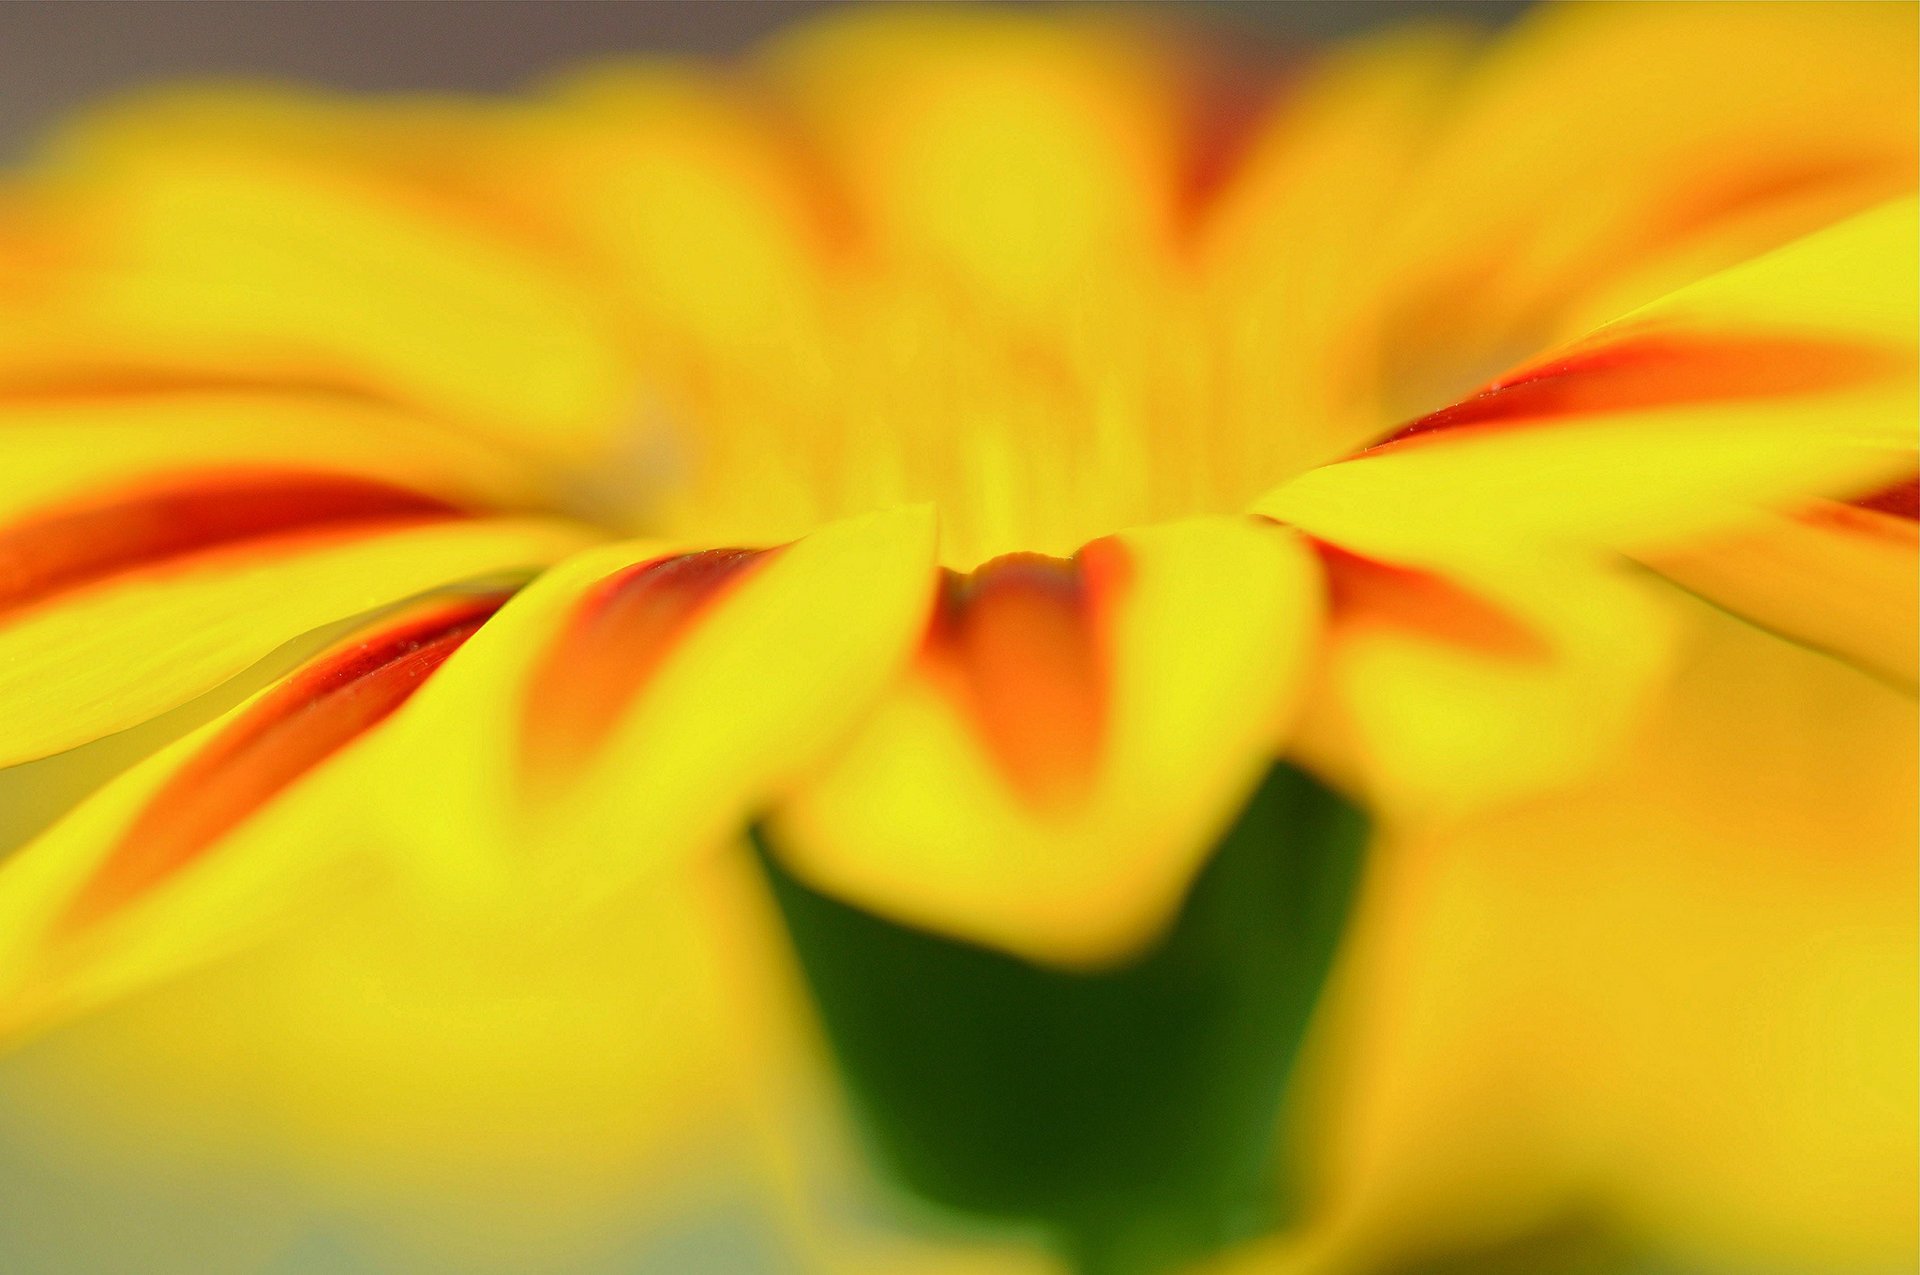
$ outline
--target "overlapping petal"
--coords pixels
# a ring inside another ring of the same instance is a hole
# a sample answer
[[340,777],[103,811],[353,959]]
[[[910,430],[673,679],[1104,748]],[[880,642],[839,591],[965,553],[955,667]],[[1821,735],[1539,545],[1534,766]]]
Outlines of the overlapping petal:
[[1773,632],[1854,663],[1910,690],[1920,673],[1920,529],[1916,523],[1914,478],[1849,501],[1820,501],[1794,509],[1760,515],[1753,523],[1654,557],[1651,565],[1685,588]]
[[1915,15],[1903,5],[1783,3],[1759,5],[1536,5],[1461,69],[1404,179],[1401,215],[1377,243],[1383,283],[1395,299],[1382,344],[1382,372],[1398,395],[1402,416],[1433,409],[1537,350],[1558,344],[1697,279],[1911,190],[1920,171],[1920,142],[1911,125],[1920,102]]
[[495,902],[504,888],[530,908],[583,906],[662,866],[729,842],[762,807],[796,783],[858,719],[906,657],[930,607],[935,582],[932,513],[911,509],[836,523],[788,545],[749,549],[624,543],[592,550],[554,568],[515,599],[428,691],[384,745],[397,760],[394,779],[378,791],[397,836],[415,848],[424,886]]
[[0,380],[30,375],[47,365],[128,366],[178,373],[226,373],[373,392],[549,456],[575,456],[639,406],[618,330],[591,275],[562,243],[488,193],[471,171],[495,133],[511,127],[478,103],[415,102],[368,107],[277,89],[228,87],[150,95],[89,117],[56,140],[24,195],[40,265],[25,282],[35,304],[0,327]]
[[0,1035],[9,1039],[24,1028],[112,997],[218,954],[289,912],[353,854],[366,849],[355,793],[365,778],[343,765],[363,757],[364,736],[380,727],[500,605],[503,594],[440,597],[393,613],[125,773],[0,867]]
[[[333,465],[244,462],[230,449],[179,454],[182,462],[205,458],[206,468],[186,470],[150,461],[145,473],[123,462],[63,461],[23,481],[23,499],[0,529],[6,572],[0,579],[0,698],[10,710],[0,730],[0,765],[41,757],[147,720],[221,683],[292,637],[460,580],[531,572],[593,538],[581,526],[547,519],[478,516],[433,493]],[[253,451],[256,459],[273,455],[269,441]]]
[[1913,200],[1897,201],[1694,284],[1502,377],[1483,393],[1405,427],[1374,447],[1283,484],[1258,502],[1257,508],[1357,551],[1414,563],[1510,557],[1517,552],[1651,547],[1748,517],[1756,507],[1819,494],[1842,495],[1898,475],[1910,464],[1915,361],[1916,218]]
[[1275,731],[1290,713],[1320,608],[1311,556],[1295,536],[1253,520],[1219,519],[1161,525],[1090,543],[1070,560],[1020,554],[947,579],[939,611],[914,662],[831,766],[775,813],[770,841],[794,869],[816,885],[890,916],[1049,962],[1088,966],[1136,951],[1170,918],[1208,850],[1268,763]]
[[1310,1072],[1311,1149],[1324,1188],[1303,1228],[1226,1269],[1260,1275],[1343,1269],[1405,1269],[1420,1253],[1439,1270],[1618,1269],[1578,1258],[1583,1249],[1617,1250],[1624,1268],[1899,1270],[1915,1246],[1915,811],[1919,729],[1913,699],[1872,678],[1697,606],[1684,607],[1690,658],[1631,742],[1564,794],[1394,841],[1377,859],[1372,892],[1356,924]]
[[1650,705],[1670,663],[1672,628],[1663,608],[1633,578],[1575,559],[1546,559],[1494,569],[1465,567],[1442,570],[1376,560],[1322,543],[1330,605],[1323,649],[1294,748],[1311,766],[1367,798],[1370,807],[1391,822],[1448,820],[1576,781],[1617,749]]

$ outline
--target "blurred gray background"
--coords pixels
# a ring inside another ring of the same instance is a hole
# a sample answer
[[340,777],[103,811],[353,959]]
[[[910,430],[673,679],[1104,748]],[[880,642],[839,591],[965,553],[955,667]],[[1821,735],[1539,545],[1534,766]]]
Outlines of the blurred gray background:
[[[511,89],[553,67],[586,57],[642,49],[722,55],[828,4],[818,0],[0,0],[0,161],[16,157],[53,120],[80,103],[144,83],[211,74],[290,78],[351,89]],[[1484,23],[1502,22],[1524,7],[1523,0],[1190,0],[1132,7],[1175,11],[1188,20],[1224,26],[1234,38],[1284,43],[1330,38],[1409,18],[1421,10],[1469,14]]]

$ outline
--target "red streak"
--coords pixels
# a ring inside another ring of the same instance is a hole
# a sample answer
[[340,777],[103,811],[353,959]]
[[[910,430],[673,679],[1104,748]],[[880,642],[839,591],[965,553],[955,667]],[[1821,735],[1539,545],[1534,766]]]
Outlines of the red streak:
[[331,654],[288,679],[220,733],[158,791],[70,903],[59,927],[67,932],[83,929],[143,896],[200,859],[211,847],[303,775],[398,709],[506,600],[506,595],[487,595],[437,607],[393,629]]
[[724,548],[662,558],[632,566],[607,578],[586,596],[532,681],[525,712],[524,759],[530,771],[547,778],[566,774],[605,739],[629,705],[639,696],[666,656],[715,601],[776,551]]
[[176,486],[136,493],[90,507],[50,511],[0,531],[0,616],[43,601],[50,597],[118,575],[175,562],[201,552],[240,545],[280,535],[405,520],[457,517],[461,511],[436,497],[367,479],[338,475],[242,471],[173,480]]
[[1037,554],[1013,554],[994,560],[965,575],[947,571],[922,655],[927,669],[967,711],[1010,783],[1035,804],[1058,804],[1084,793],[1095,773],[1106,728],[1110,657],[1106,648],[1107,616],[1129,568],[1119,543],[1105,539],[1090,544],[1069,561]]
[[1552,658],[1552,649],[1535,630],[1507,612],[1439,574],[1379,561],[1320,540],[1313,543],[1325,566],[1331,621],[1336,626],[1378,626],[1397,630],[1442,644],[1505,660],[1520,662],[1546,662]]
[[1912,521],[1920,521],[1920,475],[1896,483],[1848,502],[1853,507],[1885,514]]
[[1660,336],[1623,338],[1513,375],[1462,402],[1411,422],[1360,454],[1368,456],[1409,441],[1464,427],[1547,423],[1565,417],[1723,402],[1742,402],[1831,391],[1894,373],[1904,364],[1888,352],[1865,347],[1795,339],[1752,337],[1705,340]]

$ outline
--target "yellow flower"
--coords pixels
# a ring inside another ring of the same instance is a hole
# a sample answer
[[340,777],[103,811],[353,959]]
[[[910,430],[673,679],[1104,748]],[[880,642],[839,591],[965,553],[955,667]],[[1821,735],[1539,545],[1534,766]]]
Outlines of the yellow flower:
[[[1174,926],[1196,877],[1279,761],[1301,764],[1410,837],[1609,771],[1668,670],[1673,596],[1630,559],[1783,635],[1910,687],[1914,678],[1915,14],[1906,6],[1616,7],[1543,11],[1497,41],[1439,28],[1396,32],[1294,67],[1250,66],[1136,23],[964,10],[866,12],[804,26],[737,66],[615,65],[511,101],[344,101],[268,87],[151,95],[76,122],[9,189],[0,288],[0,757],[26,789],[80,790],[125,767],[0,868],[0,1032],[15,1038],[123,1000],[142,1049],[223,1013],[283,1014],[280,1069],[245,1065],[256,1085],[316,1052],[327,1092],[283,1105],[479,1155],[549,1134],[462,1125],[529,1085],[610,1114],[582,1143],[635,1163],[790,1122],[811,1032],[745,844],[752,828],[789,889],[1039,965],[1089,973],[1135,962]],[[279,955],[173,993],[145,990],[260,942]],[[378,1136],[338,1154],[412,1172]]]

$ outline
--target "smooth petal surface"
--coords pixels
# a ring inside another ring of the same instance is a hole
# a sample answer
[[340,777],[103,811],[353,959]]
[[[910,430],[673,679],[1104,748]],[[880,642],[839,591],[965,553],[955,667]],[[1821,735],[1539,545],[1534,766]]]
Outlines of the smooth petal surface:
[[1655,697],[1669,663],[1672,627],[1662,608],[1632,579],[1577,561],[1546,561],[1496,570],[1433,570],[1386,563],[1322,544],[1329,584],[1330,612],[1325,645],[1294,746],[1314,768],[1367,797],[1372,808],[1392,820],[1423,821],[1451,818],[1575,781],[1619,747]]
[[0,867],[0,932],[0,1035],[10,1038],[27,1026],[115,996],[218,954],[293,908],[307,890],[361,848],[352,831],[355,783],[340,771],[366,733],[382,724],[501,604],[500,594],[422,603],[387,617],[127,772]]
[[503,122],[481,105],[415,101],[372,108],[281,90],[233,87],[150,95],[98,113],[57,138],[29,191],[44,204],[38,222],[55,228],[31,314],[9,322],[0,370],[20,376],[19,359],[221,371],[357,389],[415,406],[553,458],[594,440],[635,405],[635,388],[597,286],[559,243],[485,194],[470,172]]
[[1149,266],[1174,227],[1181,119],[1173,68],[1139,33],[1117,25],[1055,25],[986,10],[923,10],[846,14],[795,33],[763,54],[760,67],[789,97],[851,205],[849,215],[873,251],[895,264],[1031,321],[1078,301],[1077,292],[1100,273]]
[[38,758],[141,722],[220,684],[288,640],[317,628],[459,581],[528,573],[593,539],[577,525],[542,520],[466,517],[416,492],[327,475],[241,473],[239,477],[163,486],[5,527],[9,605],[0,605],[0,700],[9,710],[0,730],[0,764]]
[[1625,1269],[1780,1270],[1862,1273],[1903,1269],[1916,1245],[1916,918],[1915,914],[1916,720],[1914,699],[1862,673],[1701,607],[1687,607],[1688,655],[1678,679],[1625,750],[1576,790],[1385,846],[1335,988],[1310,1083],[1320,1096],[1305,1143],[1323,1174],[1318,1208],[1299,1233],[1230,1269],[1260,1275],[1342,1269],[1564,1270],[1553,1240],[1614,1252]]
[[1378,260],[1395,301],[1394,321],[1383,331],[1382,368],[1404,416],[1431,410],[1535,351],[1552,347],[1676,288],[1913,189],[1920,158],[1913,120],[1920,107],[1920,40],[1912,8],[1896,4],[1550,4],[1531,7],[1466,66],[1435,113],[1418,160],[1404,173],[1400,218],[1378,241]]
[[[403,779],[385,787],[394,836],[417,850],[417,868],[435,887],[493,900],[504,887],[527,908],[577,906],[686,854],[705,851],[737,834],[757,811],[798,781],[846,733],[891,678],[924,624],[935,580],[931,512],[908,510],[837,523],[789,545],[756,550],[632,544],[607,545],[563,563],[521,594],[423,697],[385,746],[408,761]],[[436,796],[421,804],[422,783]]]
[[1275,84],[1242,135],[1228,138],[1230,164],[1194,228],[1194,262],[1205,299],[1208,330],[1218,352],[1215,446],[1223,450],[1213,482],[1251,496],[1282,476],[1346,453],[1374,436],[1406,398],[1398,369],[1382,368],[1382,347],[1399,315],[1401,280],[1380,245],[1406,212],[1408,172],[1430,142],[1435,116],[1445,112],[1476,43],[1460,30],[1420,26],[1386,33],[1325,54]]
[[1773,632],[1854,663],[1910,690],[1920,676],[1920,539],[1914,506],[1914,479],[1849,503],[1821,501],[1792,511],[1766,515],[1754,524],[1656,557],[1651,565],[1681,586]]
[[1913,201],[1903,199],[1679,291],[1501,379],[1480,395],[1413,423],[1364,452],[1286,483],[1257,503],[1257,509],[1359,552],[1417,563],[1489,559],[1545,549],[1648,548],[1748,517],[1756,507],[1817,494],[1843,495],[1902,474],[1911,456],[1919,234]]
[[1022,554],[949,579],[940,611],[914,663],[831,767],[775,813],[770,840],[796,872],[820,888],[890,917],[1048,962],[1082,965],[1112,961],[1138,949],[1169,920],[1193,875],[1268,762],[1274,733],[1292,705],[1320,607],[1311,555],[1288,533],[1245,519],[1219,519],[1159,526],[1091,543],[1070,561]]

